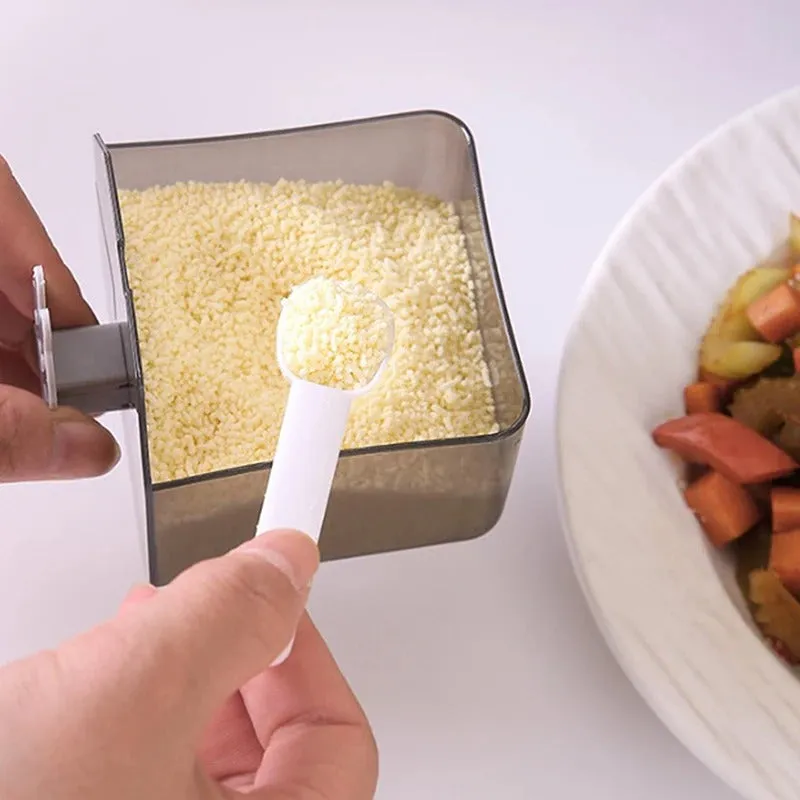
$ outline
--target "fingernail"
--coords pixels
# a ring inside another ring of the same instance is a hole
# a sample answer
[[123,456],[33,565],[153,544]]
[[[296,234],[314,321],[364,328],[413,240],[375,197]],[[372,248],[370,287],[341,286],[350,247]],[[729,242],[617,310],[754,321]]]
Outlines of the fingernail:
[[132,609],[146,602],[157,595],[158,591],[157,587],[147,584],[140,584],[133,587],[122,601],[119,611],[120,614],[126,614]]
[[54,477],[78,478],[99,476],[108,472],[120,461],[121,453],[118,444],[112,435],[98,424],[90,420],[78,421],[67,419],[54,421],[54,434],[51,468]]
[[319,552],[316,544],[308,535],[292,530],[277,530],[263,533],[246,542],[237,549],[257,554],[264,558],[288,577],[295,589],[302,591],[307,589],[319,566]]

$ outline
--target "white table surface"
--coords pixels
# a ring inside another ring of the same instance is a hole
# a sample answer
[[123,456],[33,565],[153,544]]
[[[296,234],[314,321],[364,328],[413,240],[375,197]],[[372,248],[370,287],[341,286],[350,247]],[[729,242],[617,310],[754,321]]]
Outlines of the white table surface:
[[[730,116],[795,81],[800,65],[794,0],[711,0],[571,0],[479,0],[331,1],[173,0],[103,3],[86,0],[0,0],[0,151],[10,160],[92,303],[104,315],[107,301],[99,257],[90,140],[96,130],[109,141],[195,136],[288,126],[425,107],[447,109],[466,119],[476,137],[498,261],[533,395],[533,408],[504,517],[493,532],[476,542],[324,565],[315,586],[311,610],[372,719],[382,753],[379,799],[392,800],[516,798],[733,798],[733,794],[687,753],[646,708],[614,663],[592,622],[569,565],[554,501],[553,396],[562,341],[579,288],[605,237],[642,190],[687,147]],[[124,465],[108,478],[79,484],[0,488],[0,661],[55,643],[113,613],[129,585],[146,575],[132,514],[134,496]]]

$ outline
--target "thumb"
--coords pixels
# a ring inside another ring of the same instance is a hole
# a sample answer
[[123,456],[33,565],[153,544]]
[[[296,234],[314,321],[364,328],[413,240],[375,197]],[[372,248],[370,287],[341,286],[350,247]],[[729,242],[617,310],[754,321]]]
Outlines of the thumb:
[[319,563],[319,552],[313,540],[301,532],[281,530],[264,533],[224,556],[195,564],[143,603],[129,604],[122,620],[138,628],[135,638],[140,653],[150,653],[150,661],[162,678],[168,674],[174,679],[181,706],[191,715],[190,725],[202,728],[225,701],[249,680],[269,667],[290,641],[304,610],[308,587]]
[[15,387],[0,385],[0,483],[24,481],[95,477],[110,471],[119,459],[119,448],[111,433],[95,421],[75,410],[65,407],[51,411],[44,402],[34,394]]

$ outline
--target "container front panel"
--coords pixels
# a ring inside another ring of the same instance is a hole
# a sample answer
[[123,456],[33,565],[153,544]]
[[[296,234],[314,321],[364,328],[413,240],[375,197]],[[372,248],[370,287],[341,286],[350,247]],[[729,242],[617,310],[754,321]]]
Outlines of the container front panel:
[[[503,509],[521,438],[522,430],[492,442],[460,444],[347,455],[340,459],[320,541],[322,560],[329,560],[470,539],[482,535],[494,526]],[[199,560],[222,554],[253,536],[269,471],[263,468],[232,475],[220,476],[180,486],[158,488],[153,496],[156,525],[153,580],[161,585]]]

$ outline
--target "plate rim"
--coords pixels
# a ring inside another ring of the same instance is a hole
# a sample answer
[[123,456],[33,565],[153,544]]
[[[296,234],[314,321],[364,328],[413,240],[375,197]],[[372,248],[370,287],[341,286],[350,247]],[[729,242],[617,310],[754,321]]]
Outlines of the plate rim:
[[[676,158],[643,190],[613,228],[587,273],[571,313],[557,373],[554,409],[554,431],[556,478],[556,500],[559,518],[571,564],[590,612],[605,643],[625,676],[653,713],[686,750],[728,786],[749,800],[776,800],[777,796],[764,785],[755,785],[732,759],[719,757],[706,735],[689,736],[677,725],[676,714],[647,681],[640,676],[628,647],[612,629],[599,601],[591,590],[580,548],[573,531],[565,478],[565,462],[568,458],[563,434],[566,381],[570,358],[580,334],[580,323],[601,279],[607,270],[610,258],[642,212],[664,187],[673,181],[719,139],[734,130],[751,125],[762,115],[791,103],[800,105],[800,85],[794,84],[733,115],[712,129]],[[764,647],[754,635],[753,642]]]

